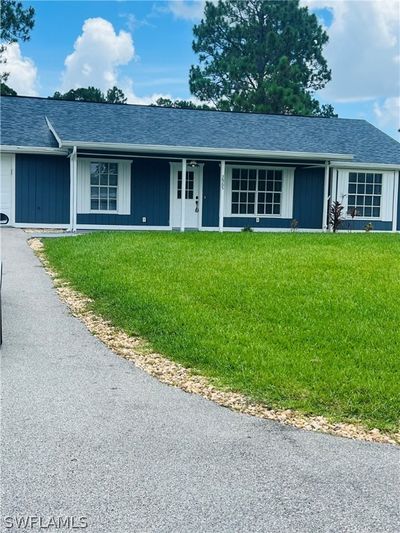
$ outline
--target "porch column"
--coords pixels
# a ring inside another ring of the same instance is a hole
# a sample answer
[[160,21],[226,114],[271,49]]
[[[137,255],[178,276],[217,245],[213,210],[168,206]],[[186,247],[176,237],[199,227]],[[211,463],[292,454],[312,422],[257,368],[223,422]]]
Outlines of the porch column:
[[393,204],[392,215],[392,231],[395,232],[397,231],[397,225],[398,207],[399,197],[400,175],[400,171],[396,172],[394,172],[394,184],[393,188],[394,192]]
[[327,221],[328,213],[329,188],[329,174],[330,168],[329,163],[327,160],[325,163],[324,186],[323,200],[323,204],[322,229],[325,231],[329,230],[329,222]]
[[225,161],[221,159],[220,168],[220,187],[219,208],[219,232],[223,232],[223,226],[224,204],[224,198],[225,176]]
[[77,186],[77,148],[75,145],[71,154],[70,155],[70,231],[76,231],[76,211],[77,213],[76,204],[76,200],[77,196],[76,192]]
[[180,231],[183,232],[185,231],[185,213],[186,185],[186,179],[187,165],[187,161],[186,159],[182,159],[182,175],[181,196],[181,216]]

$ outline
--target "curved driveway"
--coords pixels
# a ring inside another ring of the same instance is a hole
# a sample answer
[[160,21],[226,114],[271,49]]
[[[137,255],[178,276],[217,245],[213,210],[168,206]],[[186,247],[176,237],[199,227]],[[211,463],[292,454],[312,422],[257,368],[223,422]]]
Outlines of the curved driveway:
[[111,352],[87,331],[83,324],[70,315],[52,287],[51,281],[26,243],[26,234],[19,229],[2,229],[4,342],[2,350],[2,516],[1,531],[18,531],[6,528],[15,517],[39,515],[44,521],[54,517],[87,516],[88,531],[96,533],[178,532],[398,532],[400,523],[399,494],[399,449],[389,445],[372,444],[304,431],[232,412],[203,399],[164,385]]

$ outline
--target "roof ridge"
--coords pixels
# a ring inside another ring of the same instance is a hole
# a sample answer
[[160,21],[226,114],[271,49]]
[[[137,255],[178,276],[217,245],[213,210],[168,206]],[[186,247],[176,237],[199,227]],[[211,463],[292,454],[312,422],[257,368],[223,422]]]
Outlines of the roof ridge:
[[162,109],[168,109],[177,111],[204,112],[221,113],[244,115],[271,116],[296,118],[319,119],[347,121],[361,121],[368,122],[367,120],[360,118],[334,117],[329,117],[295,114],[273,113],[268,113],[253,111],[235,111],[215,109],[202,109],[180,108],[169,106],[163,106],[129,103],[120,103],[100,102],[76,100],[71,100],[57,99],[49,97],[20,95],[8,96],[3,96],[0,98],[14,99],[20,99],[39,100],[49,102],[63,102],[81,104],[91,104],[115,106],[125,106],[141,108]]

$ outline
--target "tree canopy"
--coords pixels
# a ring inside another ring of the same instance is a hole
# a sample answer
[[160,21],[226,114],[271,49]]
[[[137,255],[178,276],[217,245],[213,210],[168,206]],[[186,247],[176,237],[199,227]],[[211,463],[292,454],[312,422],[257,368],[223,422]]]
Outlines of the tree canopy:
[[[16,42],[20,40],[25,41],[29,40],[30,36],[30,32],[34,26],[34,15],[35,11],[33,7],[29,7],[24,10],[22,3],[15,0],[1,0],[0,5],[0,38],[1,42],[0,49],[0,63],[7,62],[3,55],[6,45]],[[1,95],[15,95],[18,94],[5,83],[9,77],[9,73],[5,72],[0,74],[1,90]]]
[[323,47],[328,41],[328,36],[315,15],[309,12],[307,7],[300,7],[298,0],[219,0],[217,4],[206,1],[203,21],[193,27],[194,40],[192,45],[200,64],[191,66],[189,80],[191,93],[201,101],[213,103],[217,109],[239,111],[332,116],[334,112],[332,106],[321,106],[315,96],[315,91],[322,89],[331,78],[331,72],[323,55]]
[[111,89],[109,89],[105,95],[100,89],[90,86],[86,88],[82,88],[72,89],[65,93],[55,92],[53,96],[48,98],[63,100],[95,102],[106,103],[117,103],[124,104],[128,101],[122,90],[115,86]]
[[168,107],[186,109],[215,109],[206,104],[197,104],[189,100],[172,100],[168,98],[161,97],[156,100],[156,102],[151,106]]

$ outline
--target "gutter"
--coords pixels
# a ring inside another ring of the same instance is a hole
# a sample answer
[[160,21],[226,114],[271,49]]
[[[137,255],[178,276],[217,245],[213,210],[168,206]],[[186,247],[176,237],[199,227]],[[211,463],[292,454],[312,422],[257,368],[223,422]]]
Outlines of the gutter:
[[9,145],[0,145],[1,152],[19,153],[38,154],[61,155],[68,155],[68,150],[66,149],[51,147],[39,147],[31,146]]
[[140,153],[152,153],[156,152],[160,153],[186,155],[200,157],[198,156],[218,155],[227,158],[228,156],[237,157],[271,158],[270,157],[292,159],[296,160],[303,159],[308,160],[312,159],[331,160],[352,160],[354,155],[348,154],[305,152],[278,151],[262,150],[217,148],[182,146],[158,145],[131,144],[117,143],[98,143],[74,141],[60,141],[60,146],[71,148],[75,146],[79,148],[99,150],[100,149],[113,151],[132,151]]
[[274,158],[300,159],[343,160],[353,160],[353,154],[320,153],[312,152],[278,151],[242,149],[180,146],[145,144],[112,143],[76,141],[63,141],[57,133],[54,127],[46,116],[46,122],[50,130],[59,144],[59,147],[74,148],[74,147],[94,150],[127,151],[132,151],[140,153],[152,153],[156,152],[160,153],[185,155],[198,157],[204,155],[204,156],[217,155],[225,158],[229,156],[236,157]]
[[331,168],[344,169],[363,169],[384,170],[400,170],[400,164],[373,163],[354,162],[342,161],[337,161],[331,164]]

